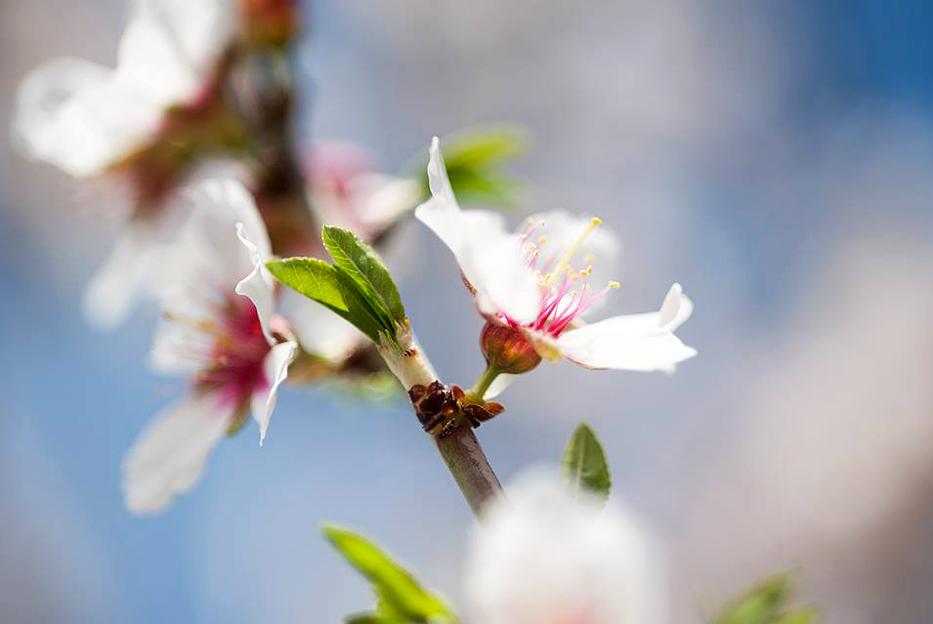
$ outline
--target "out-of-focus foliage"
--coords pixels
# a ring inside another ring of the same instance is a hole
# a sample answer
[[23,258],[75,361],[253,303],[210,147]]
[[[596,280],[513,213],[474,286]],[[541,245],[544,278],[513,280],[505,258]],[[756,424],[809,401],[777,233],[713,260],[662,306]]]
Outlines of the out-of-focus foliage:
[[[516,202],[516,196],[522,185],[501,171],[502,166],[522,155],[530,144],[529,134],[523,127],[513,124],[492,124],[470,128],[445,136],[441,142],[443,155],[452,189],[462,202],[490,206],[513,207]],[[406,168],[421,179],[423,196],[428,199],[431,195],[426,174],[427,153],[422,153]]]
[[762,582],[735,599],[727,605],[719,616],[714,620],[714,624],[815,624],[818,620],[818,611],[812,606],[792,608],[788,606],[793,594],[793,584],[790,575],[782,574]]
[[611,478],[606,458],[600,442],[591,428],[586,423],[581,423],[574,432],[564,453],[562,463],[564,477],[573,492],[587,491],[602,499],[608,498],[611,487]]
[[345,621],[349,624],[455,624],[459,621],[439,596],[427,590],[405,569],[395,562],[377,546],[364,537],[351,531],[331,526],[324,526],[325,535],[346,560],[372,583],[372,587],[377,597],[377,605],[374,612],[349,616]]

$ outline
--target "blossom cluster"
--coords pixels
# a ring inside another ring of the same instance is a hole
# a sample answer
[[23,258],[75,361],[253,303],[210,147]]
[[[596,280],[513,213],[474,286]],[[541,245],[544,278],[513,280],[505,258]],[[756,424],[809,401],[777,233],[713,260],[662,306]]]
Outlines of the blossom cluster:
[[[344,142],[320,142],[299,153],[288,133],[295,95],[288,77],[288,47],[298,30],[299,5],[291,0],[136,0],[113,69],[70,57],[45,64],[24,78],[13,120],[14,140],[25,157],[50,164],[75,178],[99,180],[123,190],[124,226],[110,256],[86,289],[85,310],[92,321],[106,329],[119,324],[139,301],[154,302],[161,311],[149,358],[154,370],[186,379],[186,394],[157,413],[125,455],[122,488],[130,512],[156,514],[196,484],[216,443],[255,420],[262,445],[283,383],[339,379],[355,382],[393,374],[412,402],[422,426],[434,439],[471,504],[487,522],[474,538],[465,583],[473,622],[588,624],[661,621],[663,609],[661,565],[651,542],[621,501],[608,501],[608,467],[594,436],[585,428],[565,459],[565,480],[536,476],[516,484],[507,503],[493,475],[477,490],[461,472],[481,463],[458,467],[451,440],[476,441],[472,429],[502,413],[504,405],[492,401],[507,385],[543,362],[563,359],[586,368],[670,372],[697,353],[674,334],[694,309],[679,283],[670,286],[658,311],[587,321],[621,285],[616,276],[621,244],[599,218],[554,211],[535,213],[511,231],[503,215],[490,209],[462,210],[456,196],[484,188],[496,200],[494,169],[517,152],[517,142],[496,134],[453,137],[444,152],[437,136],[429,146],[426,169],[395,175],[379,172],[362,149]],[[485,324],[478,341],[487,366],[470,389],[442,382],[416,338],[394,280],[375,248],[412,212],[456,257],[462,282]],[[420,597],[426,611],[410,614],[377,581],[382,610],[372,622],[458,621],[441,600],[412,584],[405,590]],[[356,537],[335,530],[329,535],[339,548]]]

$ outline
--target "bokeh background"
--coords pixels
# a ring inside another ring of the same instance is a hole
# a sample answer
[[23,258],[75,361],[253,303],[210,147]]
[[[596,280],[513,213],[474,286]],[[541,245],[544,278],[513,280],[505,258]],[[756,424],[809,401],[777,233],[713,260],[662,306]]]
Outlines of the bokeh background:
[[[701,353],[671,377],[544,366],[505,394],[508,411],[479,431],[494,464],[506,481],[530,463],[555,462],[576,422],[586,419],[601,433],[609,454],[617,490],[667,549],[675,622],[702,622],[724,600],[767,572],[798,571],[803,598],[822,605],[827,623],[933,622],[933,156],[933,4],[917,1],[641,2],[318,0],[308,18],[309,35],[299,50],[305,97],[302,136],[350,139],[372,147],[384,171],[397,169],[432,136],[478,122],[508,120],[526,124],[535,136],[535,149],[513,169],[527,184],[526,210],[560,207],[599,214],[625,240],[623,287],[610,304],[612,311],[653,310],[672,281],[682,281],[698,308],[680,334]],[[470,514],[437,456],[403,404],[378,407],[323,388],[286,390],[262,451],[252,429],[219,446],[199,487],[157,519],[137,519],[124,511],[118,486],[120,458],[148,417],[184,388],[148,372],[144,365],[154,312],[144,309],[115,334],[95,332],[81,317],[78,301],[89,274],[109,248],[111,232],[81,186],[48,167],[25,163],[10,151],[6,122],[0,124],[0,617],[9,622],[333,622],[372,603],[366,585],[319,539],[318,523],[325,518],[364,530],[456,602]],[[47,58],[72,54],[111,64],[127,7],[117,0],[1,0],[0,5],[0,119],[8,120],[17,81]],[[445,378],[469,384],[481,367],[476,342],[479,326],[447,251],[415,222],[401,231],[408,248],[402,289],[421,340]]]

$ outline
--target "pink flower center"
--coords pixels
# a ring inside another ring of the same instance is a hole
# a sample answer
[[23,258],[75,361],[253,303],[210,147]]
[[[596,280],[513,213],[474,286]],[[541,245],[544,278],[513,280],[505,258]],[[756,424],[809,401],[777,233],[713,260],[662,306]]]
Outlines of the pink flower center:
[[196,390],[217,393],[221,396],[224,403],[238,407],[244,406],[253,393],[268,386],[269,382],[265,372],[265,358],[271,349],[263,333],[255,306],[248,298],[226,292],[215,306],[213,320],[197,321],[195,326],[204,333],[208,339],[205,345],[207,352],[202,354],[207,363],[197,374],[194,384]]
[[[583,232],[560,254],[546,255],[542,253],[547,240],[542,236],[535,243],[530,240],[542,224],[530,219],[519,238],[527,265],[537,273],[541,290],[541,299],[538,313],[534,320],[521,326],[556,338],[611,290],[619,287],[619,282],[611,281],[605,286],[594,291],[587,280],[591,274],[593,257],[588,255],[583,257],[584,269],[575,269],[571,263],[585,241],[602,222],[594,217]],[[509,325],[518,326],[514,321],[509,320]]]

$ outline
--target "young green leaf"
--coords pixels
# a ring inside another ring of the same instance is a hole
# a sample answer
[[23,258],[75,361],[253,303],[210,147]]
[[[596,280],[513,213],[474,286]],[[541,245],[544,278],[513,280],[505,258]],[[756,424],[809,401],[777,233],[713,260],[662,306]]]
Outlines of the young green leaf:
[[604,499],[608,498],[611,486],[611,477],[604,452],[595,434],[587,424],[581,423],[575,431],[564,453],[562,464],[565,479],[574,492],[586,490]]
[[789,575],[783,574],[767,580],[757,585],[730,603],[716,621],[716,624],[771,624],[790,597],[791,589],[791,580]]
[[323,242],[334,261],[334,265],[351,277],[374,304],[376,310],[390,325],[402,322],[406,316],[399,293],[390,273],[379,256],[372,247],[357,238],[352,232],[332,226],[324,226],[322,236]]
[[372,583],[380,602],[375,613],[356,617],[370,617],[360,621],[381,622],[396,624],[421,623],[442,624],[455,624],[457,619],[440,598],[422,587],[414,577],[366,538],[350,531],[332,526],[325,526],[323,530],[326,536],[345,559]]
[[715,620],[715,624],[815,624],[818,620],[818,611],[810,606],[788,610],[787,606],[792,594],[792,580],[789,574],[781,574],[760,583],[729,603]]
[[442,141],[443,155],[447,166],[477,168],[490,167],[504,161],[516,158],[526,150],[530,141],[527,130],[519,125],[502,123],[476,126],[445,136]]
[[[529,144],[528,132],[520,126],[512,124],[490,124],[473,127],[442,137],[441,148],[452,189],[461,202],[489,205],[510,206],[514,204],[516,192],[522,185],[501,171],[502,165],[522,154]],[[424,197],[431,197],[425,169],[428,157],[426,152],[421,152],[410,167],[411,175],[420,177]]]
[[307,297],[325,306],[355,326],[375,342],[380,343],[379,333],[386,330],[385,323],[373,314],[355,283],[335,267],[317,258],[291,258],[271,261],[265,264],[271,274],[279,281]]
[[817,609],[812,607],[803,607],[779,616],[773,621],[773,624],[817,624],[819,617],[819,613]]

